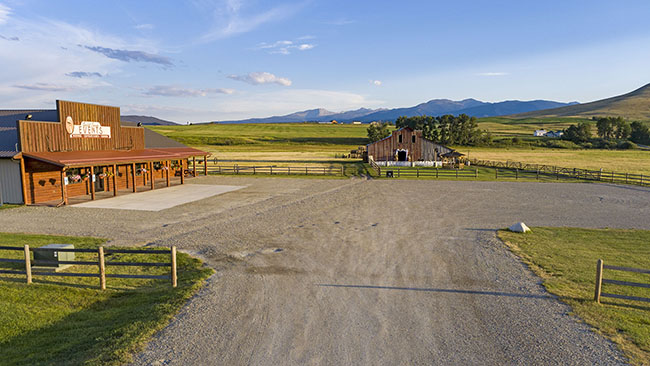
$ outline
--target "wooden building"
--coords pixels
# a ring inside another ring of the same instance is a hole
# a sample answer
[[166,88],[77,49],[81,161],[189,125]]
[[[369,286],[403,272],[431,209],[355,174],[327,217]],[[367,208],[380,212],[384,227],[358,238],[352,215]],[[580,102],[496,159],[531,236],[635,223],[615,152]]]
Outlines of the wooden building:
[[443,155],[453,151],[454,150],[424,138],[421,130],[414,130],[410,127],[406,127],[393,131],[391,135],[383,139],[367,145],[367,155],[375,161],[399,161],[406,162],[429,161],[441,161]]
[[[1,185],[21,186],[20,198],[24,204],[53,203],[67,204],[70,197],[87,195],[94,200],[97,192],[110,192],[116,196],[121,189],[136,192],[145,188],[154,190],[156,181],[163,186],[169,186],[172,179],[184,183],[186,175],[197,176],[196,157],[201,157],[204,164],[203,174],[207,174],[207,152],[191,148],[135,124],[121,122],[119,107],[114,107],[63,101],[57,101],[57,110],[28,112],[22,111],[0,111],[0,158],[5,165],[13,164],[12,174],[3,176]],[[8,122],[17,115],[21,115],[20,119],[14,120],[13,130]]]

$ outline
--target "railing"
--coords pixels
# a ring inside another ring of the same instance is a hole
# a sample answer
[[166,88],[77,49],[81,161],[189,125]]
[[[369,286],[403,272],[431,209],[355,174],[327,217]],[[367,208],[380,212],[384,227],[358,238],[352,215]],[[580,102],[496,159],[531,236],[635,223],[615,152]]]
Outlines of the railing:
[[381,177],[381,168],[374,160],[374,159],[369,158],[369,162],[372,168],[376,171],[378,176]]
[[422,168],[405,168],[395,167],[395,170],[389,167],[385,169],[386,177],[394,177],[398,178],[403,177],[414,177],[418,178],[423,177],[448,178],[478,178],[478,169],[458,169]]
[[[30,248],[28,244],[23,247],[0,246],[0,250],[17,251],[24,251],[24,259],[12,259],[0,258],[0,262],[17,263],[24,263],[25,267],[25,271],[9,270],[0,270],[0,274],[4,274],[25,275],[27,284],[32,284],[32,276],[36,275],[41,276],[84,277],[96,277],[100,279],[100,289],[106,290],[106,278],[139,279],[162,279],[171,280],[172,287],[177,287],[177,278],[176,247],[172,246],[169,250],[149,250],[105,249],[101,246],[97,249],[46,248]],[[33,272],[32,268],[30,251],[34,250],[43,251],[69,252],[78,253],[97,253],[97,261],[47,261],[39,260],[37,264],[50,265],[68,264],[73,265],[98,266],[98,273],[45,272]],[[105,270],[106,266],[130,266],[153,267],[161,267],[166,266],[171,267],[170,275],[142,275],[120,274],[107,274]],[[105,256],[110,254],[170,254],[170,262],[119,262],[105,261]]]
[[634,184],[644,186],[650,185],[650,176],[641,174],[622,173],[611,171],[582,169],[578,168],[570,168],[539,164],[529,164],[525,163],[508,161],[505,162],[475,159],[470,159],[471,165],[495,168],[498,172],[499,168],[503,169],[530,172],[535,172],[538,177],[541,175],[555,177],[556,179],[565,178],[625,184]]
[[330,167],[288,166],[242,166],[234,165],[232,166],[214,166],[208,168],[208,172],[214,174],[265,174],[276,175],[280,174],[285,175],[337,175],[344,176],[344,171],[343,167]]
[[607,269],[620,271],[650,274],[650,270],[616,266],[605,265],[602,259],[597,260],[596,282],[595,285],[595,293],[594,300],[599,303],[601,297],[606,297],[639,301],[650,302],[650,298],[631,296],[607,293],[602,292],[602,284],[609,284],[627,286],[646,288],[650,288],[650,284],[606,279],[603,278],[603,270]]

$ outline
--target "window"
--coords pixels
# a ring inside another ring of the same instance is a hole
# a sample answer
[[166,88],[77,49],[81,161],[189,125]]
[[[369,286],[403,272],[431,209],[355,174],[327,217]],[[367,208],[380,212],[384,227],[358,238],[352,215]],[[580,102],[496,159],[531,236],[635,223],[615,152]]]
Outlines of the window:
[[398,137],[398,142],[401,143],[402,143],[402,139],[403,140],[401,133]]
[[412,143],[415,143],[416,139],[416,136],[414,135],[412,135]]

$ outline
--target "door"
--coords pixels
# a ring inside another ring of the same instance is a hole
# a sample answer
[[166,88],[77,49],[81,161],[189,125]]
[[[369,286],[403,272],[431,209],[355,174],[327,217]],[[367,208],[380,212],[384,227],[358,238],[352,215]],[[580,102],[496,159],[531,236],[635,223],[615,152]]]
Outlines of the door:
[[407,150],[399,150],[398,153],[398,161],[407,161]]
[[95,183],[95,192],[101,192],[105,191],[105,179],[101,178],[100,179],[100,175],[106,171],[106,168],[100,168],[95,171],[95,180],[94,185]]

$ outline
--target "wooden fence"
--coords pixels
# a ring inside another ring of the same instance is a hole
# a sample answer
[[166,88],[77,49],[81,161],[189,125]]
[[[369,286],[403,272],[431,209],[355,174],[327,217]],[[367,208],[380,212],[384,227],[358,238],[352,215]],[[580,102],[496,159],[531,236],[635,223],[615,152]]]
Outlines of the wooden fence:
[[627,286],[646,288],[650,288],[650,284],[606,279],[603,278],[603,270],[606,269],[621,271],[650,274],[650,270],[616,266],[604,265],[603,259],[599,259],[597,262],[595,289],[595,293],[594,300],[600,304],[600,297],[606,297],[639,301],[650,302],[650,298],[631,296],[607,293],[602,292],[602,284],[609,284]]
[[549,165],[537,164],[529,164],[525,163],[508,161],[504,162],[487,160],[469,159],[471,164],[477,166],[491,167],[491,168],[514,171],[515,170],[532,173],[534,172],[539,179],[539,175],[555,177],[557,179],[565,178],[583,180],[598,181],[623,184],[633,184],[643,186],[650,186],[650,176],[641,174],[622,173],[611,171],[582,169],[578,168],[568,168]]
[[277,175],[281,174],[286,175],[333,175],[344,176],[344,167],[330,167],[288,166],[242,166],[234,165],[232,166],[213,166],[208,168],[208,172],[214,174],[264,174]]
[[418,178],[422,177],[437,178],[478,178],[478,169],[458,169],[422,168],[385,167],[384,170],[386,174],[386,177],[394,177],[398,178],[403,177],[414,177]]
[[[176,247],[172,246],[169,250],[149,250],[105,249],[101,246],[97,249],[41,248],[30,248],[28,244],[23,247],[0,246],[0,250],[17,251],[24,251],[24,259],[12,259],[0,258],[0,262],[19,263],[24,263],[25,267],[25,271],[9,270],[0,270],[0,274],[6,274],[25,275],[27,284],[32,284],[32,276],[36,275],[41,276],[82,277],[97,277],[100,281],[100,289],[106,290],[106,278],[141,279],[163,279],[170,280],[173,288],[177,286],[177,276]],[[45,261],[39,260],[38,264],[54,265],[63,264],[93,266],[98,266],[98,273],[43,272],[32,272],[31,253],[35,249],[40,251],[50,250],[48,251],[82,253],[97,253],[97,261]],[[107,274],[105,270],[106,266],[114,266],[171,267],[170,275],[141,275],[119,274]],[[105,261],[105,255],[109,254],[170,254],[170,262],[119,262]]]

